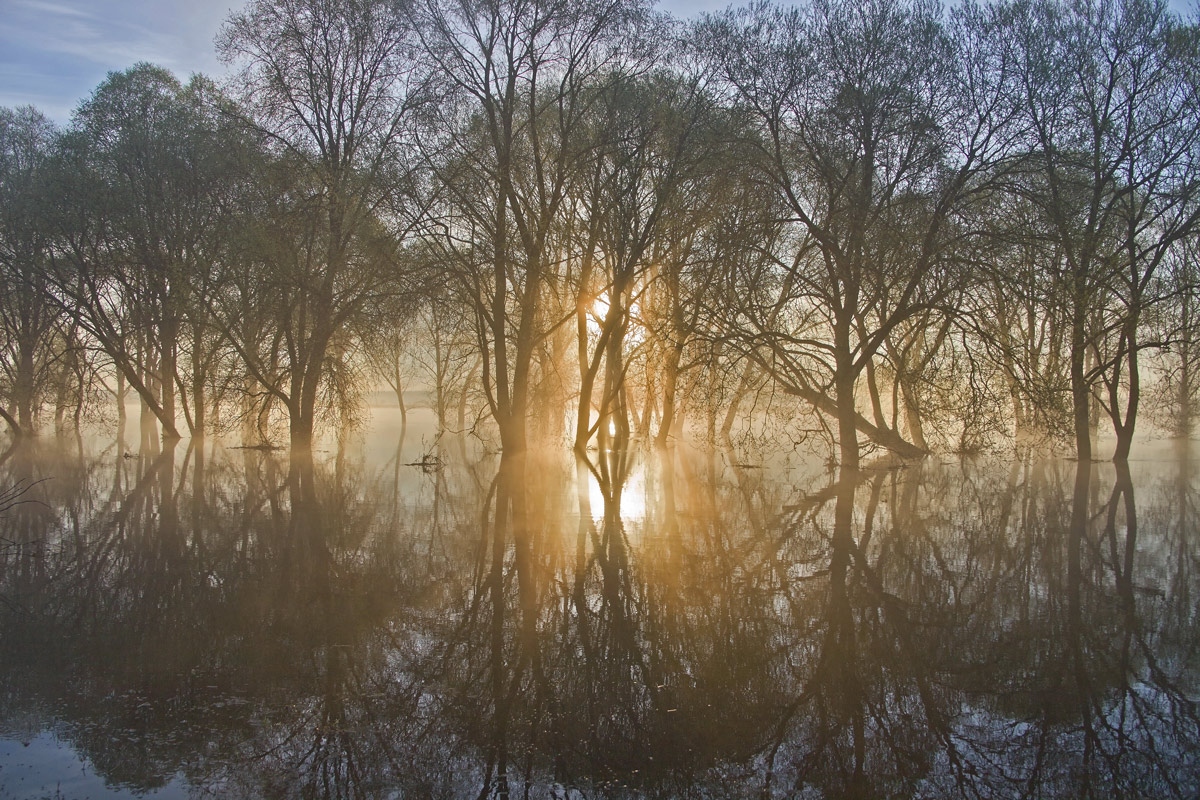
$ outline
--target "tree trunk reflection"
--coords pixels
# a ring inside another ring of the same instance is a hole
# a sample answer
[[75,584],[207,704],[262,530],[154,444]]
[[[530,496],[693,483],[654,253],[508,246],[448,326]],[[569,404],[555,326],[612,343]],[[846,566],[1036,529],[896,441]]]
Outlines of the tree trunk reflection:
[[558,461],[544,453],[487,455],[460,443],[438,441],[433,462],[408,467],[388,446],[376,465],[351,450],[275,452],[166,444],[155,457],[53,442],[24,443],[0,463],[0,478],[55,476],[33,487],[38,499],[0,517],[1,722],[61,736],[110,780],[143,793],[181,775],[198,787],[233,797],[422,797],[756,795],[761,797],[1186,796],[1194,790],[1200,727],[1194,698],[1195,496],[1190,467],[1139,474],[1140,466],[1046,461],[926,463],[896,469],[873,463],[833,472],[726,451],[692,451],[680,443],[650,450],[595,451]]

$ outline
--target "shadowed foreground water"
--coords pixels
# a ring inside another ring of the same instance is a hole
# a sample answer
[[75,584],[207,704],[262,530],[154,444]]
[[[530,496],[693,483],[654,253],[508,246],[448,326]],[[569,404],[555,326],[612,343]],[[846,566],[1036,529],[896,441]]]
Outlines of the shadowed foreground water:
[[[499,459],[451,438],[434,447],[374,432],[363,446],[293,461],[284,453],[187,445],[129,458],[126,442],[46,440],[8,453],[0,467],[2,483],[45,477],[0,522],[0,797],[135,795],[161,790],[164,797],[959,797],[1194,797],[1200,788],[1199,476],[1187,455],[1115,466],[1058,460],[939,460],[847,476],[751,455],[687,450],[531,461],[532,502],[519,519],[493,519]],[[406,465],[428,451],[441,467]]]

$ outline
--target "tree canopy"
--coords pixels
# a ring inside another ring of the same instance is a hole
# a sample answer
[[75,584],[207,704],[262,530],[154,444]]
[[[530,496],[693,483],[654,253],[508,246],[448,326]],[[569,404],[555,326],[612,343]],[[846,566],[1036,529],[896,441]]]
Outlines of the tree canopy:
[[794,441],[818,442],[852,468],[867,447],[914,457],[935,450],[974,450],[1034,435],[1065,441],[1087,460],[1103,425],[1117,438],[1116,458],[1127,458],[1141,408],[1179,432],[1190,429],[1196,391],[1195,258],[1200,202],[1200,33],[1157,0],[992,2],[943,7],[914,0],[818,1],[788,7],[762,2],[680,22],[636,0],[471,2],[467,0],[255,0],[228,18],[215,45],[234,72],[222,87],[198,75],[186,84],[148,63],[110,74],[60,132],[32,108],[0,112],[0,262],[7,290],[0,305],[0,408],[13,431],[31,434],[51,409],[59,426],[132,391],[164,437],[236,427],[259,442],[285,427],[294,446],[310,443],[321,419],[351,421],[372,385],[430,395],[441,425],[470,426],[516,456],[537,440],[574,445],[779,430]]

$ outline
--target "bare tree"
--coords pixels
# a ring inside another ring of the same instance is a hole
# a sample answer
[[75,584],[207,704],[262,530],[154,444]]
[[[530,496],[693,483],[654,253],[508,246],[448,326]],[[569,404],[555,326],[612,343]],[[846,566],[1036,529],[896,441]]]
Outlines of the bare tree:
[[[680,308],[656,310],[665,315],[652,321],[649,304],[657,280],[665,281],[666,297],[680,293],[679,277],[691,255],[688,243],[712,200],[706,180],[720,159],[711,147],[716,113],[714,98],[705,91],[698,77],[661,72],[646,76],[612,78],[596,89],[601,97],[595,111],[598,142],[589,165],[589,184],[581,204],[578,288],[575,309],[580,378],[575,447],[582,452],[595,431],[621,448],[630,436],[633,395],[628,379],[635,348],[642,351],[637,365],[649,381],[661,372],[662,386],[646,387],[641,418],[646,421],[661,392],[663,423],[669,429],[673,423],[676,386],[688,321]],[[657,333],[676,341],[655,348],[650,341]],[[599,411],[594,425],[591,418],[593,406]]]
[[0,373],[4,378],[0,394],[12,403],[15,417],[4,410],[4,415],[15,433],[34,433],[35,415],[43,400],[57,362],[55,340],[59,335],[60,318],[48,295],[48,283],[45,272],[50,232],[43,222],[42,186],[56,133],[53,125],[35,108],[27,107],[16,109],[0,108],[0,287],[4,287],[0,303]]
[[[384,0],[357,0],[343,4],[321,0],[254,1],[244,10],[231,15],[218,37],[217,48],[224,61],[242,66],[234,83],[251,115],[247,121],[266,136],[293,169],[301,170],[305,179],[293,184],[312,224],[302,258],[306,276],[292,297],[291,312],[303,318],[291,331],[287,386],[264,374],[255,376],[289,411],[292,444],[302,446],[311,441],[329,349],[339,333],[379,290],[379,269],[362,269],[364,260],[381,258],[379,228],[385,225],[395,239],[402,240],[414,221],[407,204],[411,188],[408,152],[412,144],[412,113],[423,97],[412,59],[412,30],[405,9]],[[257,357],[238,331],[237,320],[226,317],[223,328],[238,342],[242,357],[257,365]],[[249,366],[261,374],[264,366]]]
[[954,215],[982,187],[988,168],[1005,146],[991,117],[1000,86],[972,80],[970,52],[948,35],[934,11],[921,4],[880,0],[866,4],[831,2],[788,11],[761,6],[708,18],[700,28],[702,48],[714,54],[716,67],[738,108],[758,121],[756,168],[775,185],[796,229],[768,274],[747,274],[735,327],[744,334],[760,364],[785,388],[836,419],[842,465],[858,464],[858,432],[906,456],[924,452],[894,429],[872,423],[857,410],[859,383],[898,326],[942,305],[955,280],[952,255],[957,234]]
[[1155,292],[1170,298],[1155,308],[1148,321],[1152,337],[1168,344],[1153,355],[1153,370],[1158,376],[1152,387],[1154,401],[1151,410],[1158,423],[1181,437],[1189,437],[1194,428],[1197,409],[1200,405],[1200,316],[1198,303],[1200,296],[1200,245],[1193,236],[1189,241],[1179,243],[1165,263],[1166,271],[1158,279],[1167,285]]
[[[189,391],[180,380],[179,359],[181,347],[186,347],[195,362],[205,360],[207,347],[201,336],[206,324],[198,313],[221,239],[222,227],[226,224],[228,186],[233,179],[230,162],[238,150],[208,109],[215,90],[200,76],[184,87],[165,69],[142,63],[124,72],[112,74],[78,110],[58,149],[54,245],[50,256],[53,295],[64,310],[76,315],[79,325],[141,399],[146,412],[159,420],[164,438],[177,439],[177,399]],[[203,427],[203,393],[198,393],[199,407],[187,422]]]
[[1198,56],[1194,32],[1182,27],[1163,2],[1152,0],[1071,4],[1048,1],[1010,6],[1021,60],[1021,103],[1030,138],[1029,196],[1040,206],[1063,260],[1063,294],[1057,299],[1068,308],[1071,399],[1076,450],[1081,459],[1092,458],[1093,400],[1098,401],[1111,420],[1117,436],[1116,460],[1128,458],[1141,397],[1139,353],[1157,343],[1141,341],[1142,317],[1154,302],[1155,278],[1175,243],[1191,232],[1200,218],[1200,175],[1195,157],[1200,140],[1200,115],[1195,76]]
[[[560,320],[573,318],[575,309],[555,320],[545,300],[561,273],[562,235],[569,197],[582,176],[578,167],[594,145],[586,130],[596,95],[583,90],[639,53],[638,26],[647,13],[641,4],[630,0],[502,0],[493,4],[465,0],[430,0],[421,7],[423,45],[433,74],[439,76],[446,101],[437,105],[434,123],[442,132],[425,143],[444,197],[435,242],[473,321],[482,363],[482,386],[504,450],[491,511],[492,568],[488,588],[499,627],[504,609],[504,563],[509,542],[514,542],[522,620],[520,642],[538,671],[536,599],[539,591],[533,568],[535,529],[529,522],[532,496],[526,470],[531,411],[537,406],[537,389],[553,359],[538,359],[543,345]],[[501,743],[512,711],[504,701],[504,676],[498,664],[492,677],[498,690],[491,720]],[[502,745],[489,756],[500,782],[507,786],[507,754]]]
[[577,166],[593,145],[583,130],[597,95],[583,89],[637,53],[636,25],[645,9],[624,0],[593,0],[585,3],[513,2],[490,6],[464,2],[430,3],[424,10],[425,48],[449,98],[438,120],[446,137],[437,141],[439,172],[451,214],[439,239],[473,308],[483,353],[485,390],[506,452],[517,453],[525,449],[536,348],[554,321],[547,319],[542,301],[561,251],[553,246],[570,191],[579,177]]

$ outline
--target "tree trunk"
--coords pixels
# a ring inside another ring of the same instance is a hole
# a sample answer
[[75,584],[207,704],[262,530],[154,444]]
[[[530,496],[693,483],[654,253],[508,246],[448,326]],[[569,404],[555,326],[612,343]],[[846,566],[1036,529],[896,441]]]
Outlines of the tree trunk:
[[19,345],[17,368],[14,383],[14,398],[17,409],[17,416],[20,427],[25,433],[32,434],[34,430],[34,397],[35,393],[34,356],[32,343],[21,341]]
[[850,321],[843,312],[835,322],[834,331],[834,347],[835,355],[834,386],[841,469],[852,474],[859,468],[858,428],[858,416],[856,412],[856,375],[854,367],[853,355],[850,345]]
[[289,424],[290,444],[293,450],[303,450],[311,448],[313,439],[314,425],[314,414],[310,408],[297,408],[290,416]]
[[314,334],[310,341],[310,348],[299,383],[299,397],[293,396],[289,409],[290,415],[290,438],[292,447],[307,448],[312,444],[315,428],[316,409],[323,367],[332,333],[329,329]]
[[[397,371],[394,390],[396,395],[401,416],[402,426],[407,426],[407,410],[404,398],[404,389]],[[441,392],[440,388],[438,393],[439,411],[438,417],[439,421],[439,427],[443,427],[444,423],[443,416],[445,411],[442,407]]]
[[924,435],[923,428],[918,402],[907,378],[900,380],[901,395],[903,403],[906,424],[908,429],[910,440],[914,445],[922,450],[928,450],[927,442]]
[[205,437],[207,420],[206,407],[207,401],[205,387],[206,374],[199,344],[200,335],[198,331],[193,335],[192,368],[193,426],[193,437],[200,438]]
[[[141,443],[140,448],[143,453],[148,454],[157,452],[158,436],[157,416],[143,397],[140,406],[140,425]],[[164,437],[164,441],[175,441],[175,439],[168,437]]]
[[170,426],[164,424],[163,439],[180,439],[181,437],[175,426],[176,413],[174,383],[177,370],[176,359],[176,344],[173,325],[164,327],[162,349],[160,360],[159,388],[160,392],[162,414],[164,422],[170,421]]
[[1193,426],[1193,415],[1191,384],[1193,379],[1191,373],[1190,354],[1190,343],[1185,339],[1179,348],[1180,365],[1178,393],[1178,404],[1176,424],[1176,431],[1178,435],[1185,438],[1190,436]]
[[1191,434],[1194,416],[1192,385],[1194,379],[1191,368],[1193,316],[1193,301],[1191,293],[1185,292],[1182,298],[1181,311],[1179,322],[1182,333],[1177,351],[1180,362],[1179,379],[1177,391],[1177,412],[1175,427],[1177,435],[1187,438]]
[[14,435],[18,437],[24,434],[16,419],[11,416],[9,412],[2,407],[0,407],[0,419],[3,419],[9,426]]
[[755,370],[753,362],[747,361],[740,380],[724,416],[720,432],[723,439],[728,439],[736,420],[742,402],[752,387]]
[[859,465],[858,429],[855,405],[855,381],[853,372],[843,366],[838,369],[835,377],[840,463],[842,469],[848,471],[857,470]]
[[663,406],[657,441],[658,445],[665,445],[674,425],[677,412],[676,401],[676,395],[678,380],[678,371],[681,358],[681,347],[676,344],[669,347],[663,370],[663,384],[662,398]]
[[1083,313],[1077,306],[1072,323],[1071,360],[1070,366],[1073,418],[1077,458],[1081,461],[1090,461],[1092,457],[1090,412],[1091,398],[1090,384],[1085,381],[1085,334]]
[[181,438],[175,425],[174,417],[167,414],[158,401],[159,394],[152,373],[146,372],[140,374],[136,366],[129,363],[126,353],[105,346],[105,351],[113,360],[116,369],[124,375],[129,387],[133,389],[142,402],[143,415],[149,413],[161,423],[163,430],[163,439],[177,439]]
[[123,371],[117,370],[116,379],[116,398],[118,422],[124,426],[127,419],[127,411],[125,404],[127,389],[125,377]]
[[595,371],[585,368],[581,377],[577,415],[574,447],[577,452],[585,452],[590,437],[592,398],[595,380]]
[[1131,449],[1140,402],[1140,381],[1136,332],[1136,319],[1130,325],[1127,341],[1129,349],[1126,358],[1129,388],[1124,413],[1122,414],[1116,402],[1116,391],[1113,399],[1112,408],[1114,427],[1117,439],[1113,460],[1117,462],[1127,462]]

